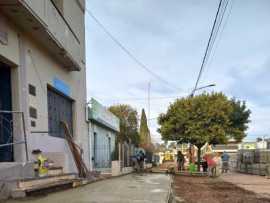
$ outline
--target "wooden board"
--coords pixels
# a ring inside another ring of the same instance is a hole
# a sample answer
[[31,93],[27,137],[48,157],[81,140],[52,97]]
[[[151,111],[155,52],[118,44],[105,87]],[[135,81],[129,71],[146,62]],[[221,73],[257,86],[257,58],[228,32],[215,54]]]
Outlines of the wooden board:
[[48,177],[34,179],[26,180],[22,180],[18,182],[18,188],[26,189],[29,188],[36,186],[40,186],[48,184],[52,184],[57,182],[60,181],[68,180],[72,180],[76,179],[76,176],[72,174],[64,174],[64,175]]

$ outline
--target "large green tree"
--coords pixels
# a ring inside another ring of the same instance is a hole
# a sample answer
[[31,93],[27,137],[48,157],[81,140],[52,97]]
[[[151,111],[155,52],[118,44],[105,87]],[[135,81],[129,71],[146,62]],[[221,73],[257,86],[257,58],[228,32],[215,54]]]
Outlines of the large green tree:
[[109,110],[120,119],[120,131],[117,137],[117,141],[123,143],[124,141],[128,141],[130,140],[135,144],[139,144],[138,124],[138,114],[136,110],[137,109],[135,109],[129,105],[124,104],[120,104],[118,105],[114,105],[109,107]]
[[243,101],[236,100],[234,97],[232,100],[231,98],[231,105],[232,103],[233,110],[230,116],[231,126],[231,134],[236,141],[240,142],[246,135],[245,131],[248,129],[248,124],[250,121],[249,119],[251,112],[247,107],[245,102]]
[[[233,137],[239,140],[246,136],[244,132],[246,128],[240,128],[244,122],[244,127],[249,122],[247,118],[236,124],[237,119],[235,112],[239,103],[235,106],[234,100],[229,100],[223,93],[213,93],[209,94],[206,93],[192,97],[178,99],[170,105],[166,113],[159,116],[158,121],[160,128],[157,130],[161,133],[163,140],[174,140],[180,143],[190,143],[197,146],[198,150],[198,165],[200,162],[200,148],[206,143],[226,143],[229,138]],[[240,106],[246,111],[246,108],[243,108],[243,103],[240,102]]]

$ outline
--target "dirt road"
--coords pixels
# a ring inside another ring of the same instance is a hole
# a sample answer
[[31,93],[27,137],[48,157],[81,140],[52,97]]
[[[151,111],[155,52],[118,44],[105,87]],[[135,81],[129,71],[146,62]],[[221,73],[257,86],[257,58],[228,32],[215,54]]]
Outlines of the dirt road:
[[182,197],[185,201],[185,203],[270,203],[270,199],[268,199],[256,196],[256,194],[250,191],[245,190],[231,183],[225,182],[219,178],[197,177],[193,177],[175,176],[174,179],[173,189],[174,189],[176,195]]

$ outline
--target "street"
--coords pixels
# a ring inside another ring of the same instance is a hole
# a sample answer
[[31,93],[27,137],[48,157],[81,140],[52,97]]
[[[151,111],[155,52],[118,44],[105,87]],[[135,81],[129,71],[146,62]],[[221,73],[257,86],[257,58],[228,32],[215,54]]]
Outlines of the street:
[[88,203],[138,203],[165,203],[168,197],[170,186],[170,176],[161,174],[146,174],[142,175],[133,174],[111,179],[98,182],[82,187],[65,191],[54,193],[47,195],[47,196],[21,200],[10,200],[5,203],[18,203],[22,202],[35,203],[43,203],[47,202],[54,203],[77,203],[81,202]]

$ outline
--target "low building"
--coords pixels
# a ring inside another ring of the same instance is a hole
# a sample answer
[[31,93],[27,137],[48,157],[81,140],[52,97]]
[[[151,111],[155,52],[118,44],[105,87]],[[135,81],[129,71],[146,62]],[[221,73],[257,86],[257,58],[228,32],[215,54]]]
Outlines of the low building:
[[116,148],[116,136],[120,129],[120,122],[118,117],[117,117],[109,111],[97,101],[95,99],[91,99],[90,104],[88,116],[89,120],[89,145],[90,155],[91,169],[93,170],[105,172],[110,172],[112,163],[112,159],[114,155]]
[[227,153],[232,154],[236,154],[238,152],[239,146],[238,144],[218,144],[216,145],[212,145],[211,147],[213,152],[220,153],[222,153],[226,151]]
[[256,149],[257,147],[257,142],[242,142],[239,147],[239,149],[248,150]]

